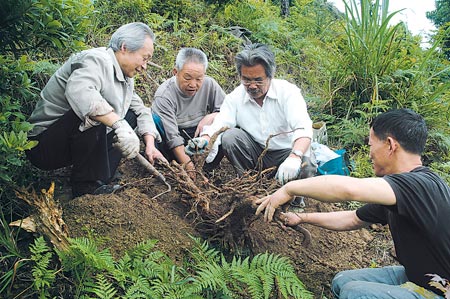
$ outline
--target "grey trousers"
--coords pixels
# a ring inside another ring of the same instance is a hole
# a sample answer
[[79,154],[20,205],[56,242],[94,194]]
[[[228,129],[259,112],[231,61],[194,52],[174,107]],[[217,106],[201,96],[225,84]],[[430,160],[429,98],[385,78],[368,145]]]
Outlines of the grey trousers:
[[[264,149],[261,145],[254,141],[252,137],[245,131],[239,128],[232,128],[224,132],[222,138],[221,150],[233,166],[238,176],[240,176],[247,170],[254,169],[259,170],[258,159]],[[278,166],[291,154],[291,148],[286,149],[267,151],[262,159],[262,169],[266,169],[274,166]]]

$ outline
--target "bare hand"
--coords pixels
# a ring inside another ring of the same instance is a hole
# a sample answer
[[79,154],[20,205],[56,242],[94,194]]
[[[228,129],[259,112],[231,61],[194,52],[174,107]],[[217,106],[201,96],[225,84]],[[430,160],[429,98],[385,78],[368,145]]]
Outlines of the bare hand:
[[203,130],[204,126],[211,125],[217,113],[212,113],[204,116],[197,126],[194,137],[198,137]]
[[275,210],[278,206],[273,205],[271,201],[271,196],[266,196],[266,197],[259,199],[254,202],[255,204],[259,204],[259,206],[256,211],[255,215],[259,215],[264,209],[264,220],[268,222],[272,221]]
[[282,222],[285,226],[294,226],[298,225],[303,222],[303,220],[300,213],[286,212],[281,212],[280,214],[280,218]]
[[149,161],[153,164],[156,159],[163,161],[168,163],[168,162],[164,156],[162,154],[155,146],[149,145],[150,146],[146,146],[145,153],[146,156]]
[[259,215],[264,209],[264,220],[268,222],[272,221],[274,213],[277,208],[285,203],[290,201],[293,197],[286,192],[284,186],[271,195],[255,200],[253,203],[259,206],[256,211],[255,215]]
[[187,173],[194,182],[196,181],[196,171],[195,166],[192,160],[188,160],[190,161],[185,164],[184,163],[184,167]]

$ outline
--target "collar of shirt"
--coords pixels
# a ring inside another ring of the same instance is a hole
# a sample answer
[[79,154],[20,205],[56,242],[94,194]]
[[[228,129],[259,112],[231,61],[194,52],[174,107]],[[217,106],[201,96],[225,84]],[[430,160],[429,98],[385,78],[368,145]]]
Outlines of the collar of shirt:
[[128,78],[125,78],[121,68],[118,62],[113,50],[111,48],[107,48],[107,52],[110,56],[112,60],[114,68],[115,75],[117,80],[121,82],[124,82],[129,83]]

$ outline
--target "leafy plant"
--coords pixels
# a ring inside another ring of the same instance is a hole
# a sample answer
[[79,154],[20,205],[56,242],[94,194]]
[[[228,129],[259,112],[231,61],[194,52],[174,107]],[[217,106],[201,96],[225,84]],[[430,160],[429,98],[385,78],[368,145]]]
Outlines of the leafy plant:
[[401,43],[395,42],[401,23],[390,28],[390,21],[398,11],[391,13],[388,12],[389,4],[389,0],[363,0],[359,1],[359,6],[356,0],[350,0],[348,3],[344,0],[345,8],[346,24],[345,31],[347,38],[347,47],[344,48],[349,65],[348,66],[353,72],[354,76],[353,87],[359,103],[363,103],[373,100],[379,99],[378,88],[377,89],[378,77],[390,71],[390,67]]
[[[70,272],[75,279],[77,292],[76,298],[84,298],[94,294],[100,298],[237,298],[245,297],[250,298],[272,298],[276,293],[279,298],[313,298],[296,275],[293,267],[287,258],[272,254],[260,254],[250,259],[233,258],[231,262],[227,261],[224,256],[214,249],[210,249],[206,241],[202,242],[198,239],[194,239],[195,243],[194,247],[190,252],[188,268],[179,267],[162,252],[154,250],[156,240],[150,240],[140,243],[123,255],[116,263],[107,249],[100,251],[93,242],[84,238],[71,239],[69,249],[63,252],[57,250],[64,272]],[[43,260],[40,264],[44,269],[47,263],[48,257],[41,254]]]
[[32,268],[31,272],[34,279],[33,282],[33,286],[39,293],[39,298],[47,298],[49,295],[48,289],[50,288],[55,280],[55,271],[48,268],[52,258],[52,254],[51,250],[47,245],[43,237],[38,237],[30,247],[31,255],[31,260],[35,263]]
[[114,268],[114,261],[108,249],[100,250],[98,248],[94,242],[84,238],[71,239],[69,250],[65,251],[56,251],[61,261],[62,266],[65,271],[69,271],[72,275],[76,282],[77,288],[77,292],[76,297],[79,297],[81,293],[84,289],[86,284],[92,285],[95,273],[98,271],[112,271]]
[[208,289],[214,291],[219,291],[225,295],[232,297],[246,297],[245,294],[250,294],[252,298],[270,298],[277,291],[278,296],[282,298],[312,298],[310,293],[306,289],[296,275],[294,269],[287,258],[272,254],[257,254],[253,259],[247,258],[243,259],[234,257],[231,262],[227,262],[224,256],[209,248],[206,242],[201,243],[197,239],[195,249],[192,253],[194,260],[198,263],[196,267],[198,273],[194,282],[194,286],[199,289]]
[[362,118],[356,118],[348,120],[344,119],[339,120],[340,124],[333,124],[328,126],[329,132],[329,139],[331,143],[337,147],[342,148],[351,148],[361,146],[366,144],[366,139],[368,135],[368,127],[369,125],[366,119]]
[[15,274],[23,265],[22,261],[24,257],[20,251],[17,244],[18,234],[11,230],[8,224],[5,219],[3,211],[0,210],[0,253],[1,251],[0,260],[0,269],[2,269],[0,277],[0,294],[7,292],[8,288],[12,286],[14,279]]
[[1,18],[0,27],[0,53],[10,52],[17,56],[24,53],[31,52],[42,47],[46,48],[53,54],[64,53],[66,49],[79,49],[84,46],[84,39],[89,23],[89,18],[92,11],[91,1],[87,0],[6,0],[0,14]]

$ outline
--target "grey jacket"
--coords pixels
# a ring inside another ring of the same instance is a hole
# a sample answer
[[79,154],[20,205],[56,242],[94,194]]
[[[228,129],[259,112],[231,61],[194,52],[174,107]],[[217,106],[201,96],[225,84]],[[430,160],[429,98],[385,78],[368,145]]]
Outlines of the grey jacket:
[[41,92],[41,98],[28,121],[35,126],[28,136],[39,135],[68,111],[72,109],[82,122],[79,128],[81,132],[100,123],[90,118],[94,116],[103,115],[113,111],[123,118],[129,109],[135,112],[137,116],[137,131],[138,135],[150,134],[160,141],[160,136],[153,122],[151,109],[145,106],[142,100],[134,91],[134,82],[132,78],[125,77],[115,56],[113,50],[102,47],[83,51],[72,56],[55,72]]

